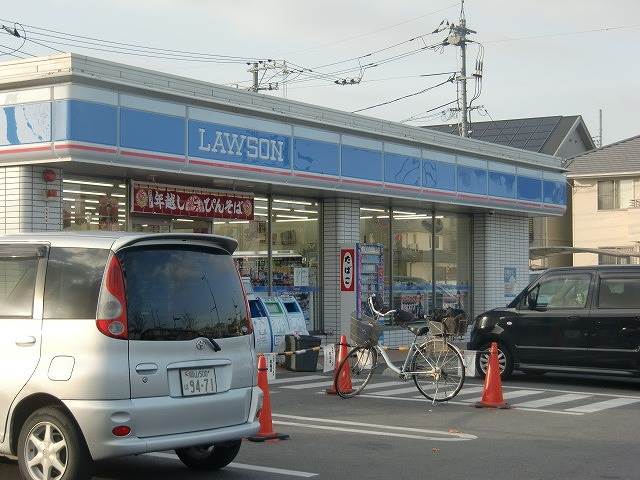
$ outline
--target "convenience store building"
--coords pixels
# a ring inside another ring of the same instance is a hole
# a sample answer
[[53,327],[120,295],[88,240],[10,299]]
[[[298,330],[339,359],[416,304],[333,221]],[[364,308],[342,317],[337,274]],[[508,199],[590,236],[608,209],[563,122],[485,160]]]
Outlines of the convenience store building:
[[528,217],[562,215],[566,208],[565,177],[558,158],[414,127],[73,54],[62,55],[7,62],[0,69],[0,233],[43,231],[126,230],[140,232],[206,232],[234,237],[240,242],[236,257],[242,276],[249,277],[256,291],[272,294],[289,293],[297,297],[313,330],[332,336],[340,330],[340,292],[339,263],[340,247],[358,242],[379,243],[384,247],[385,294],[393,305],[423,311],[445,306],[460,308],[472,315],[503,304],[528,283]]

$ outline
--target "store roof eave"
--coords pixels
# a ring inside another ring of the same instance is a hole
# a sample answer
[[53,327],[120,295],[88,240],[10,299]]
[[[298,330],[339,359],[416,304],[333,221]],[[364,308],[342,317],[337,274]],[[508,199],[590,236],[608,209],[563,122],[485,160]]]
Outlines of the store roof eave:
[[219,107],[257,113],[264,116],[287,118],[322,127],[326,126],[367,135],[376,135],[402,142],[409,142],[423,146],[444,149],[452,149],[462,154],[476,155],[515,163],[541,167],[560,172],[564,172],[557,157],[429,130],[296,101],[243,91],[224,86],[75,54],[62,54],[53,56],[2,63],[0,86],[4,83],[7,87],[19,85],[49,84],[76,80],[105,86],[114,85],[131,89],[151,91],[176,98],[183,98],[206,102]]
[[[522,208],[516,208],[498,205],[487,205],[471,202],[462,203],[430,198],[417,198],[389,192],[367,192],[355,190],[341,190],[339,196],[347,198],[357,198],[366,203],[401,208],[419,208],[428,209],[435,207],[448,211],[466,213],[494,213],[498,212],[529,217],[546,216],[561,216],[565,211],[551,212],[543,212]],[[309,198],[336,198],[336,191],[330,188],[282,182],[273,180],[265,181],[238,178],[232,175],[224,176],[182,171],[180,175],[179,183],[206,188],[225,189],[252,192],[257,195],[272,194],[285,197],[298,196]],[[100,176],[117,177],[170,184],[176,184],[176,171],[154,167],[138,166],[134,167],[79,158],[66,157],[53,161],[49,161],[49,165],[63,168],[66,173],[87,176]]]

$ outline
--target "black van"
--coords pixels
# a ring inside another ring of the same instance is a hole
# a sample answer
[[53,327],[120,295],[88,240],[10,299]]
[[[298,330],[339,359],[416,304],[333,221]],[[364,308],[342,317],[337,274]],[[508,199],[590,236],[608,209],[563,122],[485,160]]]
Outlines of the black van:
[[490,342],[498,342],[500,367],[503,378],[508,377],[515,368],[531,375],[547,372],[568,372],[628,376],[640,375],[640,265],[598,266],[549,269],[526,288],[506,307],[494,309],[477,316],[472,326],[468,349],[481,351],[477,361],[477,371],[486,372]]

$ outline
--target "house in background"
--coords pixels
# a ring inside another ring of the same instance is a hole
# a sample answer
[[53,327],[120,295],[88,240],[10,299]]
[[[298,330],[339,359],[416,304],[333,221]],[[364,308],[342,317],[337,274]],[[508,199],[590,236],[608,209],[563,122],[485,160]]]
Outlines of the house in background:
[[573,246],[582,249],[599,249],[605,252],[574,254],[574,265],[640,263],[638,256],[640,252],[640,134],[567,160],[568,178],[572,188],[573,218]]
[[[556,156],[565,159],[576,156],[597,148],[581,115],[525,118],[471,123],[469,137],[484,141]],[[530,247],[535,248],[537,252],[544,252],[544,248],[549,248],[549,254],[556,253],[550,247],[572,247],[571,195],[567,195],[567,212],[561,217],[537,217],[530,219],[529,232]],[[571,255],[549,255],[543,258],[532,260],[532,267],[545,268],[572,265]],[[451,125],[436,125],[423,127],[451,134],[458,134],[458,124]]]

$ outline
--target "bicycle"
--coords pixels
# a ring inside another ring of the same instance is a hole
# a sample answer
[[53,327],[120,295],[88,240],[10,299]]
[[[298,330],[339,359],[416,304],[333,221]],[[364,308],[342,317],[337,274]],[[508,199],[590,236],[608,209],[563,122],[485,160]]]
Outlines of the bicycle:
[[[429,320],[424,324],[414,325],[419,319],[410,313],[397,309],[383,313],[377,310],[374,304],[374,295],[368,299],[369,308],[378,317],[374,319],[363,314],[364,319],[352,315],[351,328],[351,339],[357,344],[340,363],[334,379],[334,388],[341,398],[351,398],[361,393],[371,379],[378,364],[378,354],[382,357],[387,366],[398,375],[401,380],[406,381],[412,378],[419,392],[434,403],[447,401],[455,397],[463,386],[465,378],[465,369],[462,355],[458,348],[447,341],[448,334],[443,322]],[[377,344],[382,330],[381,320],[393,315],[397,325],[407,329],[415,335],[401,369],[395,366],[386,352],[386,348]],[[341,391],[339,379],[343,368],[350,368],[351,379],[361,379],[360,383],[354,381],[352,391]],[[426,341],[421,338],[428,334]]]

